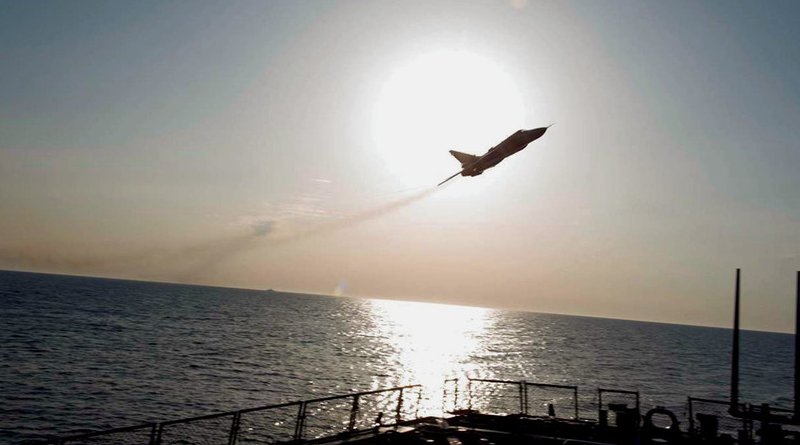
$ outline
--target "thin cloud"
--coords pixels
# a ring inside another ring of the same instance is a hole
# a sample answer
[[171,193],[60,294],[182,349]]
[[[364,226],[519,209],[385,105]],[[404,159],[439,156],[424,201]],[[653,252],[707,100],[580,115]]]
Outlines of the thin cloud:
[[252,227],[254,235],[259,237],[268,235],[270,233],[274,230],[276,225],[275,221],[267,220],[259,221],[253,223]]

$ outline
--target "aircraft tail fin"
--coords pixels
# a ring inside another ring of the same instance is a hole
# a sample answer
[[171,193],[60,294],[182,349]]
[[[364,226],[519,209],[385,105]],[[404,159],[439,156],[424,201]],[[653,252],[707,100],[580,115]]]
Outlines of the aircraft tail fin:
[[452,155],[461,163],[462,167],[464,167],[476,160],[479,159],[479,156],[469,154],[460,152],[454,150],[450,150],[449,153]]

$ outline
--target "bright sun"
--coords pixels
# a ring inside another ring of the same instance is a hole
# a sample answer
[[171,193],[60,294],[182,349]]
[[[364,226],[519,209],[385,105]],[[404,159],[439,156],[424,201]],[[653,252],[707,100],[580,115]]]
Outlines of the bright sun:
[[373,115],[374,140],[387,170],[401,183],[408,186],[421,186],[433,184],[444,178],[438,176],[458,171],[459,165],[447,152],[451,149],[480,154],[513,132],[523,126],[525,109],[517,89],[509,75],[491,60],[471,53],[450,51],[433,53],[419,57],[395,71],[387,81],[378,99]]

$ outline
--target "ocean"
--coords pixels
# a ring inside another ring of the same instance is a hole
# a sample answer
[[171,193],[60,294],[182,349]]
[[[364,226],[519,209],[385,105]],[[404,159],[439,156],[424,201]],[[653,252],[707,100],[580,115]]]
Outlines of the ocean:
[[[442,385],[446,378],[464,377],[578,385],[581,417],[597,418],[597,387],[639,390],[644,408],[662,405],[685,417],[687,396],[726,400],[728,395],[731,330],[725,329],[408,302],[305,295],[263,291],[0,271],[0,443],[20,443],[60,435],[185,417],[302,399],[417,383],[423,384],[422,412],[442,413]],[[793,335],[746,331],[742,335],[741,400],[791,408],[793,389]],[[492,389],[474,386],[474,405],[479,408]]]

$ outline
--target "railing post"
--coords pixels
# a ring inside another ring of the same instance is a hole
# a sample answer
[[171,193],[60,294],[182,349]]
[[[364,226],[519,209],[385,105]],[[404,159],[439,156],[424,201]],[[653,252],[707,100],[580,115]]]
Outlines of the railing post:
[[520,400],[520,414],[524,414],[527,415],[527,386],[523,380],[518,383],[519,394]]
[[472,398],[472,382],[471,378],[468,378],[467,384],[468,400],[468,411],[472,411],[473,407]]
[[163,424],[159,424],[156,438],[155,443],[155,445],[161,445],[162,441],[163,428],[164,426]]
[[447,404],[448,400],[447,393],[447,385],[452,382],[453,384],[453,411],[457,410],[458,398],[458,377],[450,379],[445,379],[444,384],[444,388],[442,392],[442,417],[447,413]]
[[602,418],[601,417],[601,412],[603,411],[602,394],[602,389],[600,388],[598,388],[598,419]]
[[797,271],[796,305],[795,318],[794,371],[794,410],[793,415],[794,419],[798,419],[800,416],[800,271]]
[[445,379],[443,386],[442,399],[442,417],[447,411],[447,402],[448,398],[447,394],[449,379]]
[[359,395],[353,395],[353,401],[350,414],[350,418],[348,426],[348,431],[351,432],[355,429],[356,419],[357,421],[357,415],[359,408]]
[[305,401],[299,403],[298,412],[297,416],[295,429],[294,440],[300,440],[303,435],[304,423],[306,415],[306,405]]
[[453,411],[458,410],[458,388],[459,378],[454,378],[450,379],[445,379],[444,384],[442,403],[442,415],[444,415],[448,412],[447,408],[448,398],[448,384],[452,382],[453,384]]
[[422,401],[423,395],[423,391],[422,387],[418,387],[418,391],[417,404],[416,403],[414,418],[417,419],[419,418],[419,411]]
[[734,323],[732,335],[731,371],[730,402],[729,413],[734,414],[738,413],[739,375],[740,321],[740,285],[741,271],[737,267],[736,273],[734,312]]
[[236,412],[233,417],[229,436],[229,440],[228,445],[235,445],[237,438],[240,420],[241,412]]
[[578,394],[578,390],[577,385],[574,389],[574,404],[575,420],[579,420],[579,407]]
[[398,400],[396,408],[395,424],[397,425],[401,422],[402,414],[402,409],[403,399],[404,389],[400,387],[399,392]]
[[458,409],[458,398],[459,380],[457,377],[454,382],[454,403],[453,408],[454,406],[454,411]]

